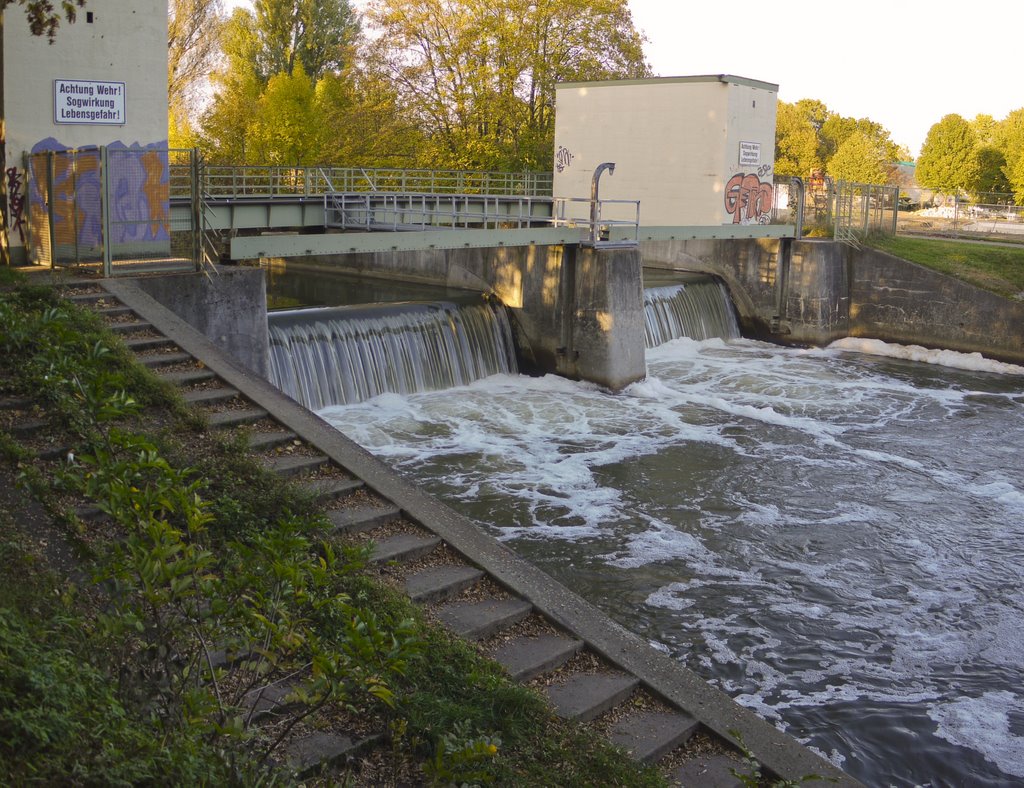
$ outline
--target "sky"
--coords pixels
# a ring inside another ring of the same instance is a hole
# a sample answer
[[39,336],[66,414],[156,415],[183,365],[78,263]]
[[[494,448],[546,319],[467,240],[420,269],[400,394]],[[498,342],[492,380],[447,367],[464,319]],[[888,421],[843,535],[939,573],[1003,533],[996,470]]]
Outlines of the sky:
[[947,114],[956,113],[971,121],[980,112],[999,120],[1024,105],[1024,69],[1019,38],[1024,30],[1024,0],[989,0],[970,2],[943,0],[777,0],[771,3],[740,3],[717,0],[628,0],[635,27],[646,35],[645,54],[656,76],[728,74],[779,84],[779,99],[790,103],[805,98],[817,99],[839,115],[871,119],[888,129],[892,140],[917,156],[930,127]]
[[[917,156],[930,127],[947,114],[956,113],[971,121],[980,112],[999,120],[1024,105],[1024,61],[1019,56],[1024,23],[1024,0],[775,0],[771,2],[729,2],[725,0],[628,0],[635,26],[646,36],[645,53],[656,76],[728,74],[779,84],[779,99],[791,103],[803,98],[817,99],[839,115],[874,120],[890,131],[891,139]],[[248,0],[227,0],[226,6],[249,5]],[[366,0],[351,0],[352,7],[360,10]]]

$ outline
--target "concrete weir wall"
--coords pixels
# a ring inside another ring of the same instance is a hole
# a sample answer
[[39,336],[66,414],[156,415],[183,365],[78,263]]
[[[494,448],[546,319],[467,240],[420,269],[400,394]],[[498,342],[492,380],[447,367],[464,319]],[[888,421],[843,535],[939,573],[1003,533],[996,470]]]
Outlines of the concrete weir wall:
[[642,266],[638,248],[592,248],[569,244],[532,246],[394,251],[306,257],[300,263],[291,259],[271,259],[269,265],[286,271],[323,270],[428,283],[493,293],[510,309],[524,372],[555,373],[571,378],[587,380],[617,390],[645,376]]
[[742,239],[726,241],[706,240],[652,241],[641,243],[645,266],[710,273],[722,278],[732,294],[744,335],[789,344],[822,346],[843,337],[852,336],[966,352],[978,352],[991,358],[1014,363],[1024,363],[1024,302],[1006,299],[946,275],[876,250],[860,249],[826,240]]
[[269,374],[269,340],[266,316],[267,308],[265,273],[260,269],[219,267],[215,273],[188,273],[138,278],[134,280],[142,290],[203,334],[236,361],[265,380]]

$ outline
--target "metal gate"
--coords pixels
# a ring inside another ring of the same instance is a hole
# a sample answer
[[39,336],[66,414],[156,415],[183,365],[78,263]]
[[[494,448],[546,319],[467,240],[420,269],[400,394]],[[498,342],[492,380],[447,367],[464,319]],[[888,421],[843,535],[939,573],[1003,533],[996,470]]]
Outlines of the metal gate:
[[194,209],[198,162],[196,151],[136,146],[108,146],[39,152],[26,157],[29,222],[28,252],[33,262],[60,267],[93,268],[107,276],[142,270],[171,270],[196,267],[198,260],[199,213]]
[[861,238],[873,232],[889,234],[895,234],[899,191],[898,187],[856,183],[840,181],[836,184],[835,213],[835,240],[857,244]]

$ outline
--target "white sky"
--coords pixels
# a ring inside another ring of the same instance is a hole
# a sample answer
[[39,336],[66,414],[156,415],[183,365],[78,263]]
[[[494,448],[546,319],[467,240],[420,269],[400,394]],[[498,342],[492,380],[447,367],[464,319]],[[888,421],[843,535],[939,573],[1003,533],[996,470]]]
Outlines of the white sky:
[[628,0],[635,26],[650,39],[644,50],[656,76],[680,76],[726,73],[779,84],[779,99],[790,103],[807,97],[820,100],[833,112],[857,118],[867,117],[888,129],[893,140],[917,155],[930,127],[946,114],[957,113],[969,120],[983,112],[999,120],[1024,105],[1024,65],[1019,38],[1024,30],[1024,0],[813,0],[776,0],[770,3],[730,2],[723,0]]
[[[777,0],[759,3],[724,0],[628,0],[636,27],[648,37],[645,52],[656,76],[681,76],[725,73],[779,84],[779,99],[788,103],[807,98],[822,100],[831,111],[855,118],[867,117],[888,129],[894,142],[907,147],[915,158],[931,126],[947,114],[957,113],[969,120],[983,112],[999,120],[1024,105],[1024,59],[1020,58],[1020,37],[1024,32],[1024,0]],[[226,6],[249,5],[249,0],[227,0]],[[351,0],[353,8],[361,8],[366,0]]]

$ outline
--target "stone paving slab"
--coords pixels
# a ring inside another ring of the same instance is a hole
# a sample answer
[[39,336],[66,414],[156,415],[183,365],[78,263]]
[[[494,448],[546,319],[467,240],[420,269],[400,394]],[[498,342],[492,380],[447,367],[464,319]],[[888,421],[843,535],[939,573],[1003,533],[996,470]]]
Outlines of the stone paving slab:
[[246,408],[229,410],[208,414],[207,422],[211,428],[228,428],[258,421],[268,416],[268,411],[258,408]]
[[584,722],[590,721],[625,700],[639,686],[639,681],[633,676],[615,673],[587,673],[574,675],[563,683],[551,685],[546,688],[547,695],[559,716]]
[[323,503],[339,498],[363,487],[365,483],[359,479],[339,479],[330,478],[326,479],[318,479],[308,482],[302,483],[301,487],[306,493],[315,497],[318,502]]
[[636,760],[646,762],[654,762],[689,739],[697,730],[699,723],[696,719],[685,713],[645,712],[635,716],[619,721],[611,727],[609,733],[612,743],[627,749]]
[[438,615],[442,622],[457,635],[470,639],[482,639],[524,619],[533,610],[530,603],[520,599],[507,599],[505,600],[489,600],[482,602],[464,602],[454,603],[440,609]]
[[524,682],[560,666],[574,656],[585,645],[580,640],[559,635],[543,635],[536,637],[524,637],[503,643],[489,655],[502,665],[514,680]]
[[426,537],[413,534],[400,533],[393,536],[375,545],[370,558],[371,562],[406,561],[412,561],[427,554],[441,544],[441,540],[435,536]]
[[283,477],[292,477],[308,471],[315,470],[326,465],[329,459],[326,455],[315,455],[313,456],[287,456],[275,457],[264,461],[264,466],[269,470]]
[[671,779],[682,788],[742,788],[745,784],[730,771],[735,768],[739,773],[744,774],[744,766],[741,762],[726,755],[717,754],[705,757],[699,756],[675,770],[671,774]]
[[360,750],[377,741],[380,735],[360,737],[328,732],[318,732],[295,740],[285,749],[285,760],[299,778],[306,778],[330,767],[348,757],[356,755]]
[[248,447],[255,451],[271,449],[285,444],[298,438],[292,431],[276,430],[274,431],[258,432],[254,432],[248,436]]
[[182,396],[185,402],[191,404],[209,404],[216,403],[232,399],[238,396],[239,392],[235,389],[227,387],[222,387],[218,388],[202,389],[196,391],[184,392]]
[[454,566],[443,566],[426,569],[406,579],[406,592],[414,602],[420,603],[438,601],[467,589],[484,576],[483,571],[471,566],[458,565]]
[[368,530],[397,518],[401,515],[401,511],[398,507],[390,506],[384,508],[377,506],[363,506],[336,510],[328,512],[328,518],[334,527],[334,534],[353,534]]

